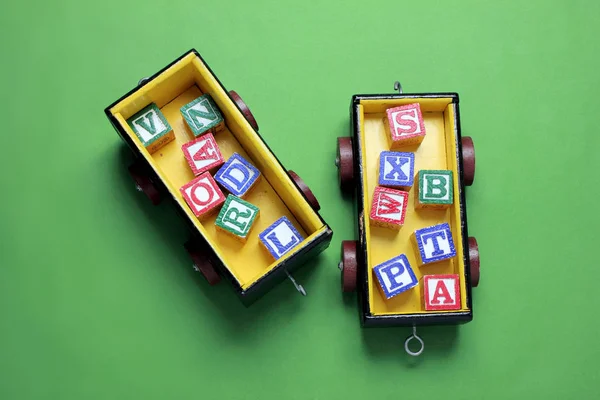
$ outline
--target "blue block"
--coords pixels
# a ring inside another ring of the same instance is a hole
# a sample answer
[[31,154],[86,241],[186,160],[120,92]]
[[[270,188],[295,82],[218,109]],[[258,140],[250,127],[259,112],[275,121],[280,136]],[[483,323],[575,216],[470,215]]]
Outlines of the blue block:
[[259,238],[262,244],[264,245],[275,260],[280,258],[304,240],[302,236],[287,217],[283,216],[276,221],[261,233],[259,234]]
[[232,194],[239,197],[246,195],[250,188],[256,183],[260,176],[260,171],[238,153],[234,153],[218,171],[215,175],[214,178],[220,185]]
[[414,238],[418,247],[422,264],[432,263],[456,256],[456,249],[454,244],[450,227],[448,223],[441,224],[421,229],[415,231]]
[[414,180],[415,157],[414,153],[406,152],[401,152],[383,151],[380,155],[379,178],[379,184],[383,186],[393,187],[408,188],[412,187]]
[[373,270],[387,299],[404,292],[414,287],[419,283],[410,265],[406,255],[402,254],[374,267]]

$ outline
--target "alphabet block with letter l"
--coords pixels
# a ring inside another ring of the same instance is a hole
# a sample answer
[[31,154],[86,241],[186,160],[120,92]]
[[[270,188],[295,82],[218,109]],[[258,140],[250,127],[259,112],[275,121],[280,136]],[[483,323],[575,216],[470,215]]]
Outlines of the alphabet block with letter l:
[[388,137],[390,148],[395,149],[416,144],[420,144],[426,135],[425,127],[419,103],[414,103],[388,109],[386,111],[388,124],[385,124],[388,131]]
[[453,172],[449,170],[420,170],[418,173],[417,195],[415,197],[415,208],[438,208],[442,209],[447,208],[453,204]]
[[182,150],[187,161],[195,176],[197,176],[205,172],[216,168],[222,165],[225,161],[214,137],[210,132],[204,135],[183,145]]
[[405,190],[410,190],[414,181],[415,155],[414,153],[406,152],[400,152],[384,151],[380,153],[379,166],[379,185],[384,186],[398,188]]
[[413,235],[418,251],[418,258],[421,265],[433,263],[448,259],[456,256],[456,250],[452,236],[452,232],[448,223],[444,223],[416,230]]
[[373,267],[373,271],[377,278],[381,288],[386,298],[389,299],[418,285],[418,281],[410,265],[406,255],[402,254]]
[[287,217],[283,216],[276,221],[261,233],[259,235],[260,242],[268,251],[271,256],[276,260],[280,258],[302,242],[304,239],[300,233]]
[[377,186],[375,189],[370,214],[370,221],[375,225],[386,227],[392,229],[399,229],[404,223],[407,208],[409,192],[406,192]]
[[195,137],[197,137],[211,130],[218,132],[224,130],[224,121],[223,116],[210,95],[204,94],[191,102],[183,106],[180,111],[188,127]]
[[197,217],[201,220],[217,211],[219,206],[223,204],[225,200],[225,196],[219,188],[215,181],[212,177],[209,172],[205,172],[179,189],[184,199],[196,217]]
[[457,310],[461,309],[460,282],[459,275],[453,274],[440,274],[436,275],[425,275],[423,278],[423,286],[424,306],[426,311],[445,310]]
[[215,180],[224,188],[229,192],[241,198],[247,195],[251,188],[258,182],[261,175],[259,170],[238,153],[234,153],[227,161],[217,172],[215,175]]
[[174,140],[174,132],[170,125],[156,104],[151,103],[140,111],[127,120],[129,126],[140,140],[145,148],[152,154],[166,144]]
[[254,205],[235,196],[229,194],[216,219],[215,224],[218,229],[244,242],[245,242],[255,221],[259,215],[259,208]]

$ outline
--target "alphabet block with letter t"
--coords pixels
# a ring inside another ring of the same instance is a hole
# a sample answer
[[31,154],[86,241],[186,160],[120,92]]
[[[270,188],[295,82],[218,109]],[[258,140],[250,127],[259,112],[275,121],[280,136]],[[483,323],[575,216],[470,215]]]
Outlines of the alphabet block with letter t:
[[390,148],[395,149],[411,145],[420,144],[424,138],[426,133],[425,127],[419,103],[414,103],[388,109],[386,111],[388,124],[386,124],[389,136],[388,137]]
[[224,130],[224,121],[223,116],[210,95],[206,94],[197,98],[191,102],[183,106],[180,111],[188,127],[195,137],[197,137],[211,130],[218,132]]
[[442,261],[456,256],[456,249],[454,244],[450,227],[448,223],[441,224],[416,230],[413,235],[413,238],[416,243],[418,256],[421,265]]
[[151,103],[140,111],[127,120],[128,124],[142,143],[142,144],[150,153],[154,153],[164,145],[170,142],[175,138],[173,130],[164,116],[156,104]]
[[386,298],[389,299],[418,285],[418,281],[405,254],[400,255],[373,267],[373,271],[377,278],[381,288]]
[[459,310],[461,307],[460,284],[459,275],[453,274],[441,274],[437,275],[425,275],[423,278],[423,293],[425,310],[429,311],[440,310]]
[[235,196],[229,194],[215,222],[216,227],[220,230],[244,242],[245,242],[252,227],[254,222],[259,215],[259,208],[254,205]]
[[409,193],[407,192],[377,186],[375,189],[370,214],[370,222],[376,225],[398,230],[404,223],[406,213]]

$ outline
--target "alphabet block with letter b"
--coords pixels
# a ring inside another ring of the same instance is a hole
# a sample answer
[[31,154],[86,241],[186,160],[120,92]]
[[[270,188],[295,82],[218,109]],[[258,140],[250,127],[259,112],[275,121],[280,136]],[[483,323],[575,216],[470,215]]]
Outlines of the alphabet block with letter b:
[[245,242],[255,221],[259,215],[259,208],[254,205],[235,196],[229,194],[216,219],[215,224],[218,229],[244,242]]
[[418,173],[417,195],[415,197],[415,208],[438,208],[442,209],[447,208],[453,204],[453,172],[449,170],[420,170]]
[[408,152],[400,152],[384,151],[380,153],[379,165],[379,185],[384,186],[402,189],[408,191],[412,187],[414,180],[415,154]]
[[205,172],[179,189],[184,199],[196,217],[202,219],[207,216],[213,214],[218,208],[225,201],[225,197],[212,177],[209,172]]
[[140,111],[127,120],[127,123],[134,132],[148,152],[153,153],[166,144],[174,140],[174,132],[165,117],[156,104],[152,103]]
[[426,133],[425,127],[419,103],[414,103],[388,109],[386,111],[388,123],[387,125],[389,137],[390,148],[395,149],[411,145],[420,144],[424,138]]
[[283,216],[276,221],[261,233],[259,235],[260,242],[268,251],[275,261],[280,258],[302,242],[304,239],[300,233],[287,217]]
[[416,230],[413,236],[415,242],[418,250],[418,258],[421,265],[442,261],[456,256],[456,249],[454,244],[450,227],[448,223],[443,223],[438,225]]
[[215,175],[215,180],[224,188],[231,193],[241,198],[247,195],[251,188],[258,182],[261,175],[260,171],[238,153],[234,153],[218,171]]
[[461,309],[460,280],[459,275],[453,274],[441,274],[437,275],[425,275],[423,278],[423,289],[425,310],[429,311],[442,310],[457,310]]
[[370,221],[375,225],[386,227],[392,229],[399,229],[404,223],[407,208],[409,192],[406,192],[377,186],[375,189],[370,214]]
[[210,130],[214,130],[214,132],[218,132],[224,129],[224,121],[223,116],[210,95],[204,94],[191,102],[183,106],[180,111],[188,127],[195,137],[198,137]]
[[381,288],[386,298],[389,299],[418,285],[418,281],[405,254],[400,255],[373,267],[373,271],[377,278]]
[[225,161],[221,153],[214,137],[210,132],[183,145],[182,148],[185,158],[196,176],[202,174],[202,173],[216,168],[222,165]]

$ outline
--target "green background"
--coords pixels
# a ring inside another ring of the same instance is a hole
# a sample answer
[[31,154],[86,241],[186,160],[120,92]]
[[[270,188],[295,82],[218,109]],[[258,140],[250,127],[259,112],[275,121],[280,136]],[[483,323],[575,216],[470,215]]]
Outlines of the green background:
[[[600,5],[594,1],[347,1],[311,2],[253,1],[241,2],[211,1],[125,2],[111,1],[4,2],[0,20],[2,66],[0,106],[2,132],[0,232],[0,399],[199,399],[476,398],[593,398],[599,396],[598,288],[598,156],[597,93],[600,86]],[[322,215],[335,232],[331,247],[296,276],[309,293],[303,299],[287,281],[246,310],[225,283],[213,288],[195,274],[182,247],[187,231],[168,203],[155,208],[134,189],[125,169],[131,158],[103,114],[103,108],[132,88],[139,78],[154,73],[194,46],[228,88],[237,90],[251,107],[261,127],[261,133],[285,166],[301,174],[322,202]],[[354,296],[344,300],[339,290],[339,241],[355,237],[351,202],[340,197],[334,165],[336,137],[349,134],[348,108],[351,94],[391,92],[394,80],[401,80],[406,92],[453,91],[460,93],[463,134],[473,136],[477,152],[477,176],[467,195],[470,233],[480,240],[482,283],[474,291],[474,322],[460,327],[433,327],[419,329],[428,346],[420,359],[411,359],[402,349],[409,329],[360,329]]]

